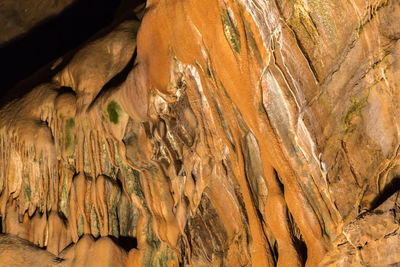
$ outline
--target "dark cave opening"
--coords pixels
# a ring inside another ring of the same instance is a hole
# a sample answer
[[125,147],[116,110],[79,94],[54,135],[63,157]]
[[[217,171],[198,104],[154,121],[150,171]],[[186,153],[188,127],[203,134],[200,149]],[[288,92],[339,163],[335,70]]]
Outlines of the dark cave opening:
[[107,0],[82,0],[73,3],[58,15],[43,22],[36,26],[28,32],[10,41],[1,47],[0,52],[1,63],[0,67],[1,73],[7,73],[8,75],[3,76],[2,87],[9,88],[15,85],[19,81],[25,78],[49,62],[58,58],[88,39],[92,35],[111,22],[112,18],[120,3],[120,0],[111,1]]
[[307,251],[307,247],[303,238],[294,237],[294,245],[296,249],[301,257],[301,258],[303,265],[305,265],[307,258],[308,253]]
[[[38,70],[45,68],[52,62],[63,56],[62,66],[69,60],[68,53],[77,49],[84,43],[106,27],[111,25],[114,20],[118,22],[119,16],[125,15],[126,11],[144,3],[144,0],[76,0],[69,6],[56,16],[48,18],[25,33],[0,46],[0,72],[3,74],[1,78],[0,107],[14,99],[20,97],[26,93],[36,85],[51,77],[50,69],[45,75],[43,71],[39,74]],[[20,82],[29,78],[29,82]]]
[[303,237],[300,230],[293,217],[289,210],[287,210],[287,214],[288,220],[289,225],[293,243],[295,248],[300,256],[302,261],[303,265],[305,265],[307,258],[307,254],[308,254],[306,245]]
[[374,198],[370,205],[370,210],[373,210],[380,206],[382,204],[393,195],[400,190],[400,177],[395,177],[387,184],[385,186],[381,192]]
[[[308,254],[306,245],[303,237],[300,230],[291,213],[287,207],[286,213],[287,211],[287,215],[290,233],[292,238],[293,244],[299,255],[303,264],[304,265],[305,265],[307,258],[307,254]],[[274,170],[275,178],[283,194],[285,194],[285,190],[283,182],[281,177],[276,170]],[[280,257],[279,256],[277,247],[274,246],[274,253],[276,254],[276,258]]]
[[128,252],[129,251],[132,249],[137,249],[138,241],[137,243],[137,238],[129,236],[120,236],[117,238],[113,236],[110,236],[111,239],[118,245],[126,251]]

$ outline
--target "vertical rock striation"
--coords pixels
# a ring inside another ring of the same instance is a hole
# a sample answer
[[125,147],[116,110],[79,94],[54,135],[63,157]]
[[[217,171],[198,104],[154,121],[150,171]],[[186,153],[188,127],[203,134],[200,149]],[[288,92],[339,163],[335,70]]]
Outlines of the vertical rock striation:
[[26,239],[58,256],[64,266],[309,266],[326,265],[343,266],[388,265],[400,262],[396,248],[399,243],[397,192],[399,188],[398,87],[400,5],[398,1],[231,0],[183,1],[148,0],[145,7],[135,10],[142,21],[125,19],[110,31],[82,47],[64,68],[20,99],[11,102],[0,110],[0,209],[3,231]]

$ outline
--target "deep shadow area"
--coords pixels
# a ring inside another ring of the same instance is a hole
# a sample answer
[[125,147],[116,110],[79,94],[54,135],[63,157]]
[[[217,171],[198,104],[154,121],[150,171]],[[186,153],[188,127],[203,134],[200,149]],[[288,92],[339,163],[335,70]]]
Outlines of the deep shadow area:
[[389,198],[393,195],[400,190],[400,177],[395,177],[388,183],[373,201],[372,201],[370,206],[370,210],[373,210],[378,207],[382,204]]
[[[287,206],[286,210],[287,216],[287,220],[289,227],[290,234],[292,238],[293,244],[295,248],[299,255],[303,265],[304,266],[307,260],[308,253],[306,244],[304,240],[303,236],[298,226]],[[284,185],[282,181],[282,179],[278,172],[274,169],[275,178],[281,190],[283,195],[284,195],[285,191]],[[278,248],[276,247],[277,243],[275,243],[274,250],[275,255],[276,253],[276,255],[277,260],[279,256],[278,252]]]
[[27,33],[7,43],[0,48],[0,66],[1,80],[0,85],[1,91],[0,106],[21,94],[18,90],[11,90],[17,83],[31,75],[42,67],[67,53],[69,51],[74,49],[87,40],[94,34],[107,25],[111,23],[122,0],[77,0],[57,16],[49,19],[36,26]]
[[129,251],[134,248],[136,249],[138,244],[137,241],[138,240],[134,237],[126,236],[119,236],[119,238],[117,238],[113,236],[109,236],[115,243],[121,247],[126,251]]
[[288,209],[287,210],[287,215],[289,226],[290,231],[292,238],[294,246],[299,254],[300,255],[303,266],[305,265],[307,258],[308,253],[306,245],[302,234],[292,215]]
[[308,253],[307,251],[307,247],[304,240],[297,238],[299,237],[294,237],[293,239],[294,245],[297,251],[298,251],[302,261],[304,267],[306,262]]

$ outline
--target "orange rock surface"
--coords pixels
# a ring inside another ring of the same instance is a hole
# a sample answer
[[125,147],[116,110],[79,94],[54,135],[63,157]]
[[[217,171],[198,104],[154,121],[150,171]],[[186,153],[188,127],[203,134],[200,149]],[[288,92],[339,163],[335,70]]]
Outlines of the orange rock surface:
[[145,6],[128,11],[129,15],[73,53],[72,58],[59,69],[60,60],[53,64],[54,74],[24,96],[9,103],[0,110],[0,210],[3,232],[25,239],[57,256],[62,266],[385,266],[400,263],[398,203],[399,177],[399,74],[400,3],[394,0],[356,1],[285,0],[281,1],[251,0],[187,0],[183,1],[148,0]]

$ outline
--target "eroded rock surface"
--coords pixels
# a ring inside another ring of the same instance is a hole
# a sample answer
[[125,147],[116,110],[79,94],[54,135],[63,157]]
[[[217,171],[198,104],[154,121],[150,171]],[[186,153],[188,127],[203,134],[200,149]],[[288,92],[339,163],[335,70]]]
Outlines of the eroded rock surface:
[[0,5],[0,22],[2,26],[0,33],[1,33],[0,40],[0,45],[4,45],[4,43],[8,42],[20,36],[47,19],[54,17],[70,6],[75,0],[48,0],[39,2],[32,0],[17,0],[15,1],[3,0]]
[[400,2],[393,0],[371,1],[258,0],[222,1],[184,1],[148,0],[145,7],[137,7],[135,16],[129,16],[108,32],[82,47],[64,68],[20,99],[11,102],[0,111],[0,183],[1,187],[0,210],[4,232],[16,235],[60,257],[66,266],[220,266],[354,266],[381,266],[398,264],[399,226],[397,192],[399,188],[399,74]]

